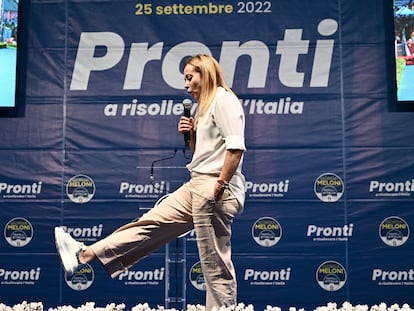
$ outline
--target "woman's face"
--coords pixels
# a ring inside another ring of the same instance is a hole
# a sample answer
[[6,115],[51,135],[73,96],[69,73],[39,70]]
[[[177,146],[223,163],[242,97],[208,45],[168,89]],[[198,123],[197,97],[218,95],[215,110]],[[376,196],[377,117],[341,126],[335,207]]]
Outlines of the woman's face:
[[200,97],[201,89],[201,75],[199,72],[195,71],[194,66],[187,64],[184,69],[184,74],[185,88],[190,95],[196,100],[198,101]]

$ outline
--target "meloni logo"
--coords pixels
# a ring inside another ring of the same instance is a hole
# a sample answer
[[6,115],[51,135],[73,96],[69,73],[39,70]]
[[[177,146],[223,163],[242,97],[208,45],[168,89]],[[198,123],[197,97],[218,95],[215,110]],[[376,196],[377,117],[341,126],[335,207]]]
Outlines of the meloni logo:
[[397,247],[402,245],[409,239],[410,233],[409,226],[406,221],[399,217],[395,216],[392,216],[387,218],[382,221],[379,227],[379,235],[382,241],[387,245],[393,247]]
[[331,173],[326,173],[319,176],[316,180],[314,184],[314,191],[316,195],[321,201],[326,202],[335,202],[339,200],[342,196],[344,191],[344,186],[343,182],[341,178],[335,174]]
[[317,269],[316,274],[316,280],[320,287],[327,291],[337,291],[343,287],[346,282],[347,276],[345,268],[339,263],[335,261],[326,261],[320,265]]
[[278,221],[271,217],[262,217],[255,222],[252,227],[252,235],[255,242],[261,246],[266,247],[270,247],[276,245],[280,240],[282,236],[282,228]]
[[68,286],[72,289],[76,291],[82,291],[87,289],[91,286],[94,281],[94,271],[92,267],[88,264],[82,264],[75,270],[76,271],[72,274],[65,273],[65,280]]
[[66,192],[70,200],[73,202],[82,204],[90,201],[94,197],[95,191],[95,185],[93,180],[89,176],[83,175],[76,175],[69,180],[66,188]]
[[17,217],[19,218],[14,218],[9,221],[5,226],[4,231],[4,236],[7,242],[11,245],[15,247],[23,247],[29,244],[33,237],[33,229],[32,225],[29,221],[24,218]]
[[191,283],[194,287],[195,288],[201,291],[205,291],[206,290],[206,286],[204,277],[201,265],[201,262],[196,262],[190,269],[189,274],[189,278]]

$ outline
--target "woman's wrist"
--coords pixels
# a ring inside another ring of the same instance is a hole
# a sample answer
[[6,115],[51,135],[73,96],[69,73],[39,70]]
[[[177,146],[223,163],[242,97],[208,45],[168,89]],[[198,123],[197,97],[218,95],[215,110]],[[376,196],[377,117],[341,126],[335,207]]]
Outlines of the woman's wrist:
[[218,178],[217,183],[222,189],[228,189],[229,187],[229,182],[224,180],[225,179],[219,179]]

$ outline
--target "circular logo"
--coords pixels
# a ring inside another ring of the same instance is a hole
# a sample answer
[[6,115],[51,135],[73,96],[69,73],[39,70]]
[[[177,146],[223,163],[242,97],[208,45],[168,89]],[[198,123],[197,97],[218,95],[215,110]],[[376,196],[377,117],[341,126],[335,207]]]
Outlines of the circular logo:
[[204,277],[202,270],[201,264],[200,262],[196,262],[191,268],[189,274],[190,281],[191,283],[194,287],[195,288],[201,291],[205,291],[206,289],[206,287]]
[[339,263],[335,261],[328,261],[321,264],[318,268],[316,272],[316,279],[320,287],[327,291],[336,291],[342,288],[346,282],[346,271],[344,267]]
[[80,204],[88,202],[92,199],[95,193],[95,185],[93,180],[89,177],[85,175],[76,175],[69,180],[66,187],[66,192],[70,200],[75,203],[80,203]]
[[282,228],[278,222],[278,221],[273,218],[269,217],[262,217],[255,222],[252,227],[252,235],[255,242],[261,246],[265,247],[269,247],[273,246],[279,242],[282,236]]
[[326,202],[335,202],[339,200],[342,196],[344,191],[344,187],[343,182],[340,177],[334,174],[330,173],[326,173],[319,176],[316,180],[314,184],[314,191],[317,196],[321,201]]
[[72,274],[65,273],[65,280],[68,286],[72,289],[77,291],[81,291],[85,290],[90,287],[94,280],[94,271],[92,267],[88,264],[82,264],[75,270],[76,271]]
[[392,216],[387,218],[382,221],[379,227],[379,235],[381,239],[385,244],[389,246],[396,247],[403,245],[408,239],[410,234],[409,225],[401,218],[396,216]]
[[15,247],[21,247],[25,246],[30,243],[33,237],[33,228],[30,222],[23,218],[14,218],[8,222],[5,226],[4,231],[4,235],[7,242],[11,245]]

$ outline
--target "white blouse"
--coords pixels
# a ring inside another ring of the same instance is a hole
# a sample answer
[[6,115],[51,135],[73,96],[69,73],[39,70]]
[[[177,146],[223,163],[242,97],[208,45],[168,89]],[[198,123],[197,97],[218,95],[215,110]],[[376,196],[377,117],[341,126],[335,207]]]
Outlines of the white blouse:
[[[243,108],[238,98],[234,94],[227,92],[224,88],[219,87],[211,105],[204,115],[199,117],[196,130],[196,145],[192,160],[187,166],[190,172],[219,175],[224,163],[226,150],[231,149],[241,150],[246,151],[244,134],[245,124],[245,118]],[[243,160],[243,156],[236,171],[229,183],[230,189],[236,197],[242,206],[245,198],[245,179],[241,171]]]

